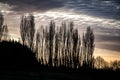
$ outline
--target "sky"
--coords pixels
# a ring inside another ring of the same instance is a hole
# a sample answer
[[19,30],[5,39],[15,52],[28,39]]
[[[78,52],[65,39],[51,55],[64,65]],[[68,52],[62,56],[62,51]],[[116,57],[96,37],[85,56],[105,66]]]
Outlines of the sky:
[[43,25],[47,26],[50,21],[51,20],[55,20],[56,24],[59,26],[62,21],[67,21],[65,22],[73,21],[76,28],[78,28],[80,34],[81,36],[83,32],[84,34],[86,29],[89,25],[93,30],[95,35],[95,46],[94,55],[97,56],[102,56],[105,60],[109,61],[114,60],[120,60],[120,0],[0,0],[0,8],[1,12],[3,12],[5,19],[4,25],[5,24],[7,24],[9,29],[9,33],[15,38],[16,38],[20,37],[19,30],[20,20],[22,15],[26,13],[30,13],[34,14],[35,18],[36,28],[38,28],[42,25]]

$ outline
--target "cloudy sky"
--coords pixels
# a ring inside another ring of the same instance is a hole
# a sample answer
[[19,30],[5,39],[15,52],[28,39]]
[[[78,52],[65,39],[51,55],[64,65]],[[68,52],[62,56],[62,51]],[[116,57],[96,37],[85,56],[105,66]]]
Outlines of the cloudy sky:
[[26,13],[31,13],[35,15],[36,24],[36,28],[40,27],[40,25],[49,25],[47,24],[51,21],[49,20],[55,20],[56,23],[59,27],[60,22],[64,21],[68,22],[69,21],[73,21],[75,25],[75,27],[79,29],[79,33],[82,35],[83,31],[84,33],[87,26],[91,26],[91,28],[93,28],[95,36],[95,50],[94,55],[97,56],[101,56],[105,58],[105,60],[113,60],[117,59],[120,60],[120,0],[0,0],[0,9],[4,14],[5,20],[5,24],[7,24],[9,29],[9,33],[10,33],[16,38],[20,36],[19,33],[19,28],[21,15],[25,14]]

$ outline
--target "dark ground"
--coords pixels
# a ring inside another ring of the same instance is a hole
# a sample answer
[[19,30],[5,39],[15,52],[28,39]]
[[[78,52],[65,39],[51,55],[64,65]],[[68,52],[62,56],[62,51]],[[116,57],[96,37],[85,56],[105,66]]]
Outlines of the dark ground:
[[87,71],[83,72],[76,73],[70,72],[69,73],[63,72],[59,72],[41,71],[37,70],[39,71],[34,71],[28,70],[30,71],[22,70],[16,70],[12,71],[4,70],[5,71],[0,71],[0,80],[120,80],[120,72],[118,73],[111,72],[107,71],[109,72],[106,72],[102,71],[104,72],[99,71],[95,72],[85,72]]

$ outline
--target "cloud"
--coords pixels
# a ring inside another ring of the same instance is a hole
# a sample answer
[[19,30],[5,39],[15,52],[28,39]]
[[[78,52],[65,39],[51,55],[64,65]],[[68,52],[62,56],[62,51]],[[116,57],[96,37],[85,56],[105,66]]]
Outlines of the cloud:
[[0,0],[0,2],[10,4],[8,5],[12,5],[16,6],[12,9],[15,11],[28,12],[41,11],[45,11],[51,9],[58,8],[62,6],[63,6],[64,2],[65,1],[57,0]]
[[6,10],[10,10],[14,7],[7,4],[1,3],[0,3],[0,9]]
[[10,6],[10,5],[4,3],[0,3],[0,11],[5,14],[10,14],[14,12],[12,10],[14,6]]
[[47,11],[53,9],[62,8],[67,10],[68,12],[71,11],[75,13],[79,13],[88,14],[88,15],[104,17],[105,19],[105,17],[108,18],[120,19],[120,1],[118,0],[0,0],[1,3],[3,3],[14,6],[14,8],[12,8],[13,10],[18,12],[18,11],[22,13],[27,12],[32,12]]
[[65,4],[65,8],[70,9],[72,9],[72,11],[78,13],[82,13],[94,16],[108,18],[120,19],[119,15],[120,17],[120,1],[118,0],[73,0],[75,1],[71,0],[69,2]]
[[[77,26],[80,26],[80,24],[82,28],[83,24],[85,28],[85,26],[88,27],[86,26],[91,26],[91,27],[100,31],[105,30],[107,30],[107,32],[111,33],[111,28],[112,30],[115,29],[120,29],[120,24],[119,26],[120,22],[120,21],[112,19],[106,19],[97,17],[89,16],[91,15],[81,14],[72,13],[68,12],[70,13],[62,11],[56,11],[58,10],[54,11],[47,11],[43,13],[39,13],[38,11],[38,13],[34,13],[37,19],[40,20],[44,18],[45,18],[46,21],[50,19],[57,20],[60,22],[61,20],[66,21],[74,21]],[[115,30],[114,32],[116,32]]]
[[95,35],[99,37],[96,37],[97,40],[96,41],[96,47],[98,48],[105,49],[109,50],[116,51],[120,52],[120,43],[119,45],[120,41],[120,36],[106,35],[105,36],[105,32],[104,31],[104,35]]

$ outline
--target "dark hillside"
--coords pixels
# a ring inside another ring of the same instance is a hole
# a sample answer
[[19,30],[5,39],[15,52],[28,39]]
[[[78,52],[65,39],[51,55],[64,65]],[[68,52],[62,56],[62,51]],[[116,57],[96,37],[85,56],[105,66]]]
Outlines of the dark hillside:
[[35,59],[35,54],[29,49],[25,46],[24,46],[19,43],[13,41],[13,42],[2,41],[1,43],[0,41],[0,67],[10,67],[8,68],[13,67],[25,67],[26,66],[33,67],[39,64],[38,63],[38,62],[36,58]]

